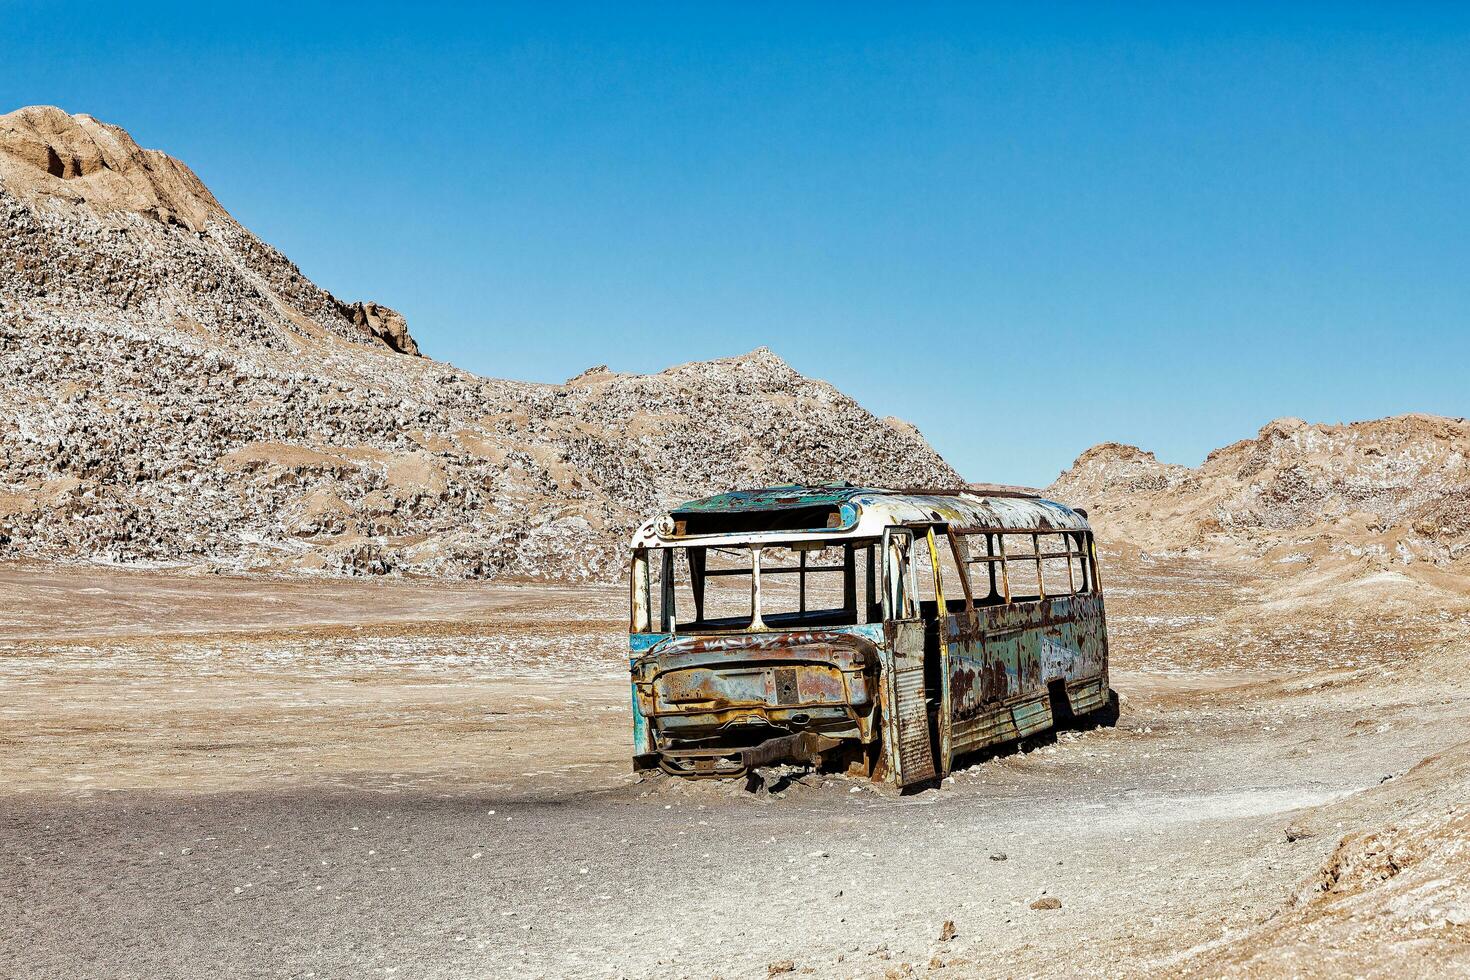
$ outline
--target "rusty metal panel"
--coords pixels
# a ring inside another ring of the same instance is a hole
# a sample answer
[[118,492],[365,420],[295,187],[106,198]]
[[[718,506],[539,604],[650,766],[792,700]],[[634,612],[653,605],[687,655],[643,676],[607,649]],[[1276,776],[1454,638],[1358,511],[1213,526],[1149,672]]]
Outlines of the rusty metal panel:
[[890,763],[897,785],[904,786],[933,779],[937,774],[931,745],[924,678],[923,623],[918,620],[889,623],[890,657],[885,673],[888,743],[890,747]]
[[782,706],[860,703],[866,699],[866,691],[861,683],[846,684],[843,671],[836,665],[813,662],[771,667],[758,663],[725,665],[712,662],[670,667],[659,672],[653,682],[654,710],[659,716],[674,712],[696,710],[724,710],[752,706]]
[[952,714],[953,700],[950,688],[951,676],[951,646],[946,640],[944,633],[945,624],[941,621],[939,625],[940,633],[939,651],[940,663],[939,668],[940,690],[938,694],[938,757],[936,761],[939,776],[946,776],[950,773],[953,756],[953,729]]
[[1106,643],[1100,595],[1079,594],[1042,600],[977,607],[974,627],[965,616],[953,615],[946,619],[949,691],[952,723],[951,752],[958,754],[1028,734],[1052,725],[1047,684],[1054,679],[1065,680],[1074,711],[1080,714],[1099,708],[1106,701]]
[[640,708],[636,683],[630,685],[632,706],[634,756],[636,760],[641,757],[647,756],[654,752],[655,746],[647,720]]
[[1068,688],[1069,702],[1074,714],[1079,716],[1103,709],[1107,704],[1108,700],[1103,682],[1099,679]]
[[987,746],[1017,739],[1021,736],[1015,726],[1011,711],[1003,706],[974,716],[962,725],[956,725],[954,744],[954,750],[957,755],[977,750]]
[[1012,719],[1019,736],[1024,736],[1047,729],[1052,726],[1053,720],[1048,699],[1040,699],[1027,702],[1013,706],[1011,710]]
[[[774,683],[777,704],[788,705],[799,703],[802,699],[798,687],[798,677],[796,667],[777,667],[774,672]],[[840,697],[842,693],[839,674],[835,692]]]

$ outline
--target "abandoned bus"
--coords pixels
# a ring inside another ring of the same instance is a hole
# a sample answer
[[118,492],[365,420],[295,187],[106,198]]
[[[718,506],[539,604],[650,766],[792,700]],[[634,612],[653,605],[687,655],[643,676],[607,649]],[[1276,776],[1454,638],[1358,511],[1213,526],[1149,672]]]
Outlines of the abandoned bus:
[[632,542],[630,638],[635,766],[689,776],[740,776],[754,767],[786,761],[841,767],[905,786],[943,778],[958,756],[1086,715],[1107,716],[1117,703],[1108,686],[1107,639],[1095,548],[1085,512],[1026,493],[940,490],[890,491],[841,484],[733,492],[685,503],[639,527]]

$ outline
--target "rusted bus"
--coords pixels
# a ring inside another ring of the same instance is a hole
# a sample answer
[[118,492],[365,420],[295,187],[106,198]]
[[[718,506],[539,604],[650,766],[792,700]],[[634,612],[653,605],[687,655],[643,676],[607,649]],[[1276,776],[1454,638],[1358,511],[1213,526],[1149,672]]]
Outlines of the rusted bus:
[[692,501],[646,523],[634,537],[630,601],[635,763],[685,775],[726,776],[781,759],[845,766],[907,786],[944,775],[958,756],[1004,739],[1020,737],[1072,716],[1108,711],[1107,646],[1095,551],[1085,513],[1013,491],[986,495],[969,489],[898,492],[829,484],[748,491]]

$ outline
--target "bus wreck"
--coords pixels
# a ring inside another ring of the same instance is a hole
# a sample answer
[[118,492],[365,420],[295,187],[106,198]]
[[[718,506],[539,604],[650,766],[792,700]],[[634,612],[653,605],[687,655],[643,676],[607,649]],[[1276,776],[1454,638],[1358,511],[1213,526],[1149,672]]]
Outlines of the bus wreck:
[[791,761],[859,773],[907,786],[942,778],[960,755],[1089,715],[1106,720],[1117,704],[1108,686],[1107,642],[1095,547],[1085,512],[1025,493],[958,490],[881,490],[841,484],[733,492],[685,503],[641,526],[632,539],[630,651],[635,766],[691,777],[734,777],[764,765]]

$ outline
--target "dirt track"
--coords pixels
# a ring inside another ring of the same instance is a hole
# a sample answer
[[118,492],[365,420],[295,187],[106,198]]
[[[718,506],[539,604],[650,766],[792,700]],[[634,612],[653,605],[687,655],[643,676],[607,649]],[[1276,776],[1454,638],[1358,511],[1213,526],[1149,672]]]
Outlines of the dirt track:
[[[1300,814],[1401,774],[1426,755],[1462,738],[1470,705],[1466,685],[1405,668],[1404,629],[1424,649],[1463,639],[1465,622],[1450,615],[1413,624],[1312,616],[1251,618],[1260,583],[1221,571],[1117,562],[1108,581],[1115,675],[1126,709],[1117,729],[1067,733],[967,767],[941,789],[903,797],[848,779],[807,780],[775,794],[629,775],[620,590],[386,582],[301,582],[13,567],[0,571],[9,611],[0,632],[0,969],[13,976],[392,976],[576,975],[761,976],[781,961],[822,976],[1109,974],[1189,969],[1189,953],[1271,915],[1335,847],[1336,831],[1288,842],[1283,829]],[[1028,908],[1042,894],[1061,899],[1058,911]],[[959,935],[939,942],[946,919]]]

